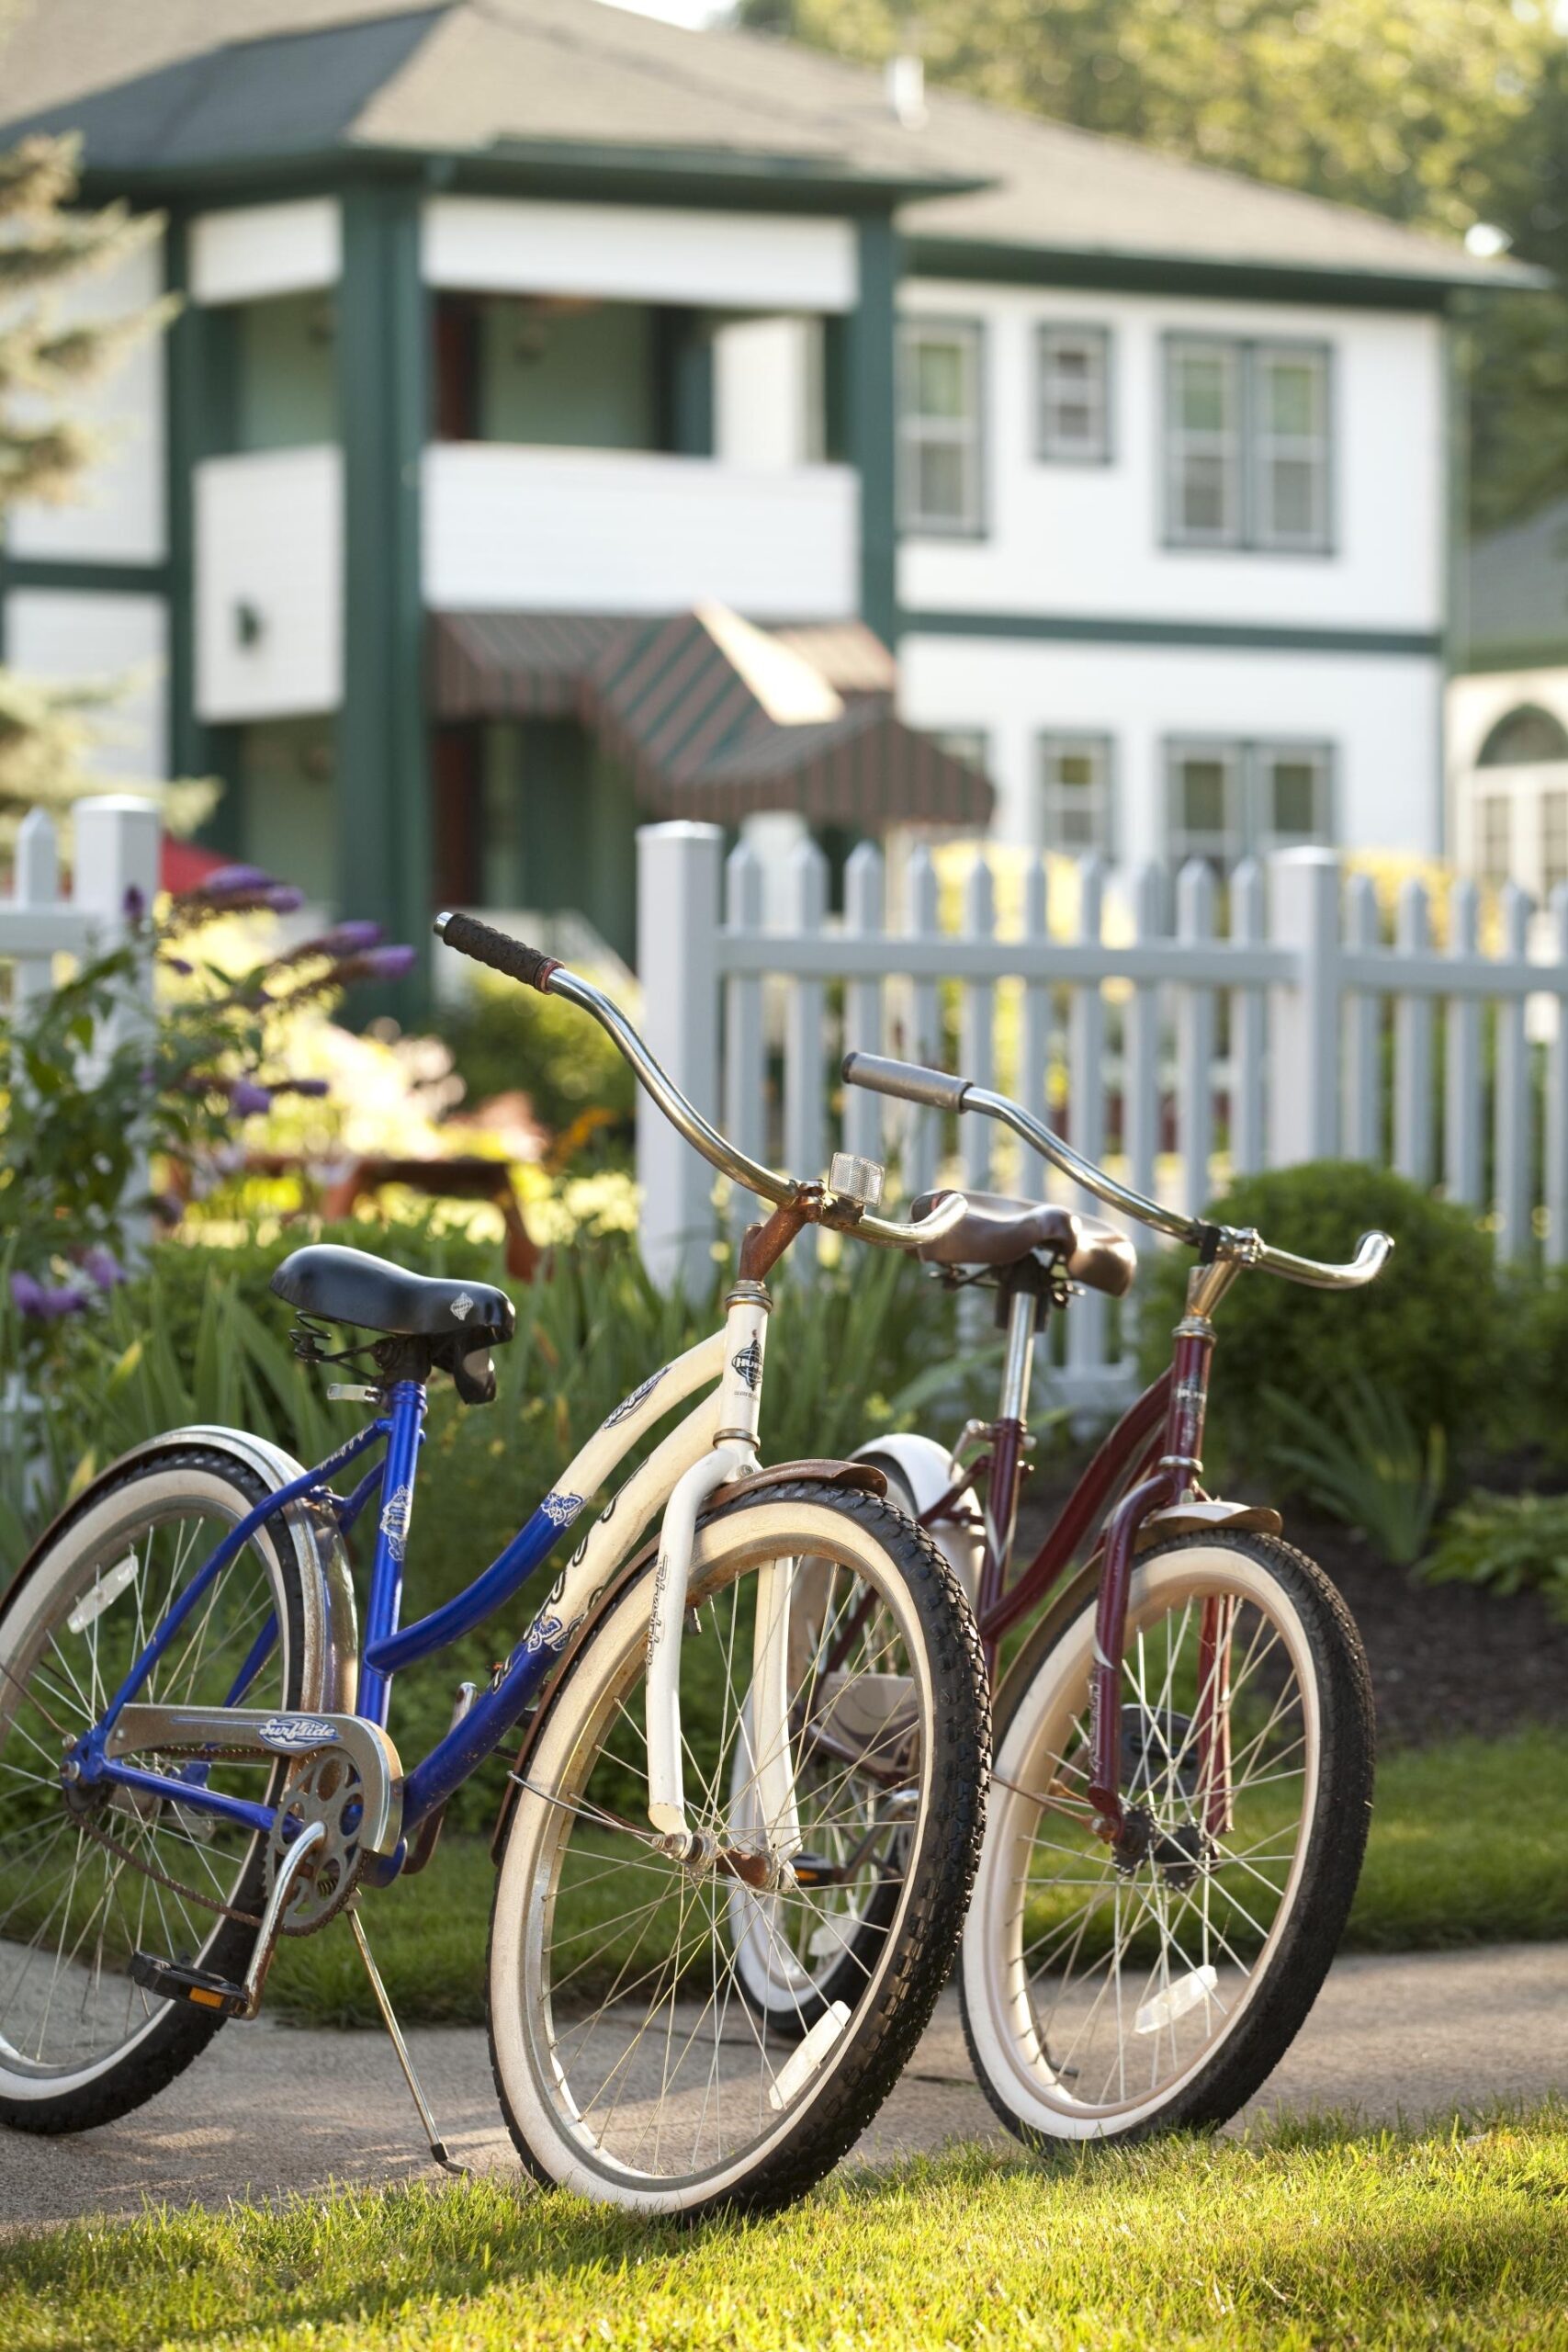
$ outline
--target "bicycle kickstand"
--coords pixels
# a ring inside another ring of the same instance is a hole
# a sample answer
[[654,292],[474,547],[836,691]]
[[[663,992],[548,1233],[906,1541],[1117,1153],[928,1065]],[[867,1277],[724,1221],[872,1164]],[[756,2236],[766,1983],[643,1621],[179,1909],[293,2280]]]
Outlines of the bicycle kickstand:
[[403,2035],[370,1947],[355,1905],[350,1905],[346,1916],[384,2023],[420,2118],[434,2163],[455,2177],[468,2177],[472,2168],[452,2159],[438,2132],[433,2114],[419,2080]]

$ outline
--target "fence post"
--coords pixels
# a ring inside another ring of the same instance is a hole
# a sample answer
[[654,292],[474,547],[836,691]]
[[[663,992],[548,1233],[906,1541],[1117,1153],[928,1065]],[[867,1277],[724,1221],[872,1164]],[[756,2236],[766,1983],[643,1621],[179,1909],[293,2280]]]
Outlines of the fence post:
[[[1497,1254],[1503,1262],[1515,1262],[1526,1257],[1531,1238],[1532,1107],[1526,999],[1513,996],[1499,999],[1495,1012],[1495,1181]],[[1529,898],[1511,882],[1503,887],[1500,907],[1503,958],[1517,967],[1528,961]]]
[[[706,1117],[716,1117],[719,1096],[717,957],[723,833],[717,826],[680,821],[640,827],[637,835],[638,959],[647,1043],[671,1079]],[[656,1283],[700,1294],[711,1271],[713,1171],[639,1090],[637,1116],[637,1172],[641,1193],[641,1238],[645,1262]]]
[[1269,861],[1270,931],[1274,943],[1296,952],[1296,978],[1270,989],[1269,1092],[1269,1123],[1270,1165],[1284,1166],[1333,1156],[1337,1148],[1339,1061],[1339,867],[1337,854],[1326,849],[1299,848],[1273,854]]
[[[13,887],[13,903],[19,909],[38,910],[54,908],[59,897],[57,834],[52,818],[42,808],[34,808],[24,817],[18,829]],[[52,986],[52,956],[48,954],[17,957],[13,974],[13,1004],[17,1012],[24,1015],[51,993]]]
[[104,795],[79,800],[73,812],[74,842],[73,885],[74,904],[95,919],[96,944],[99,953],[109,950],[123,929],[132,906],[150,910],[158,888],[161,820],[156,804],[139,796]]

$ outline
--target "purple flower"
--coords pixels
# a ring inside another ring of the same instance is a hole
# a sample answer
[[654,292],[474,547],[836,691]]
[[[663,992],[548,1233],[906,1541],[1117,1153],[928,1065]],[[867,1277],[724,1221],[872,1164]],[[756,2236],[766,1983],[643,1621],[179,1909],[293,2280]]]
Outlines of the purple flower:
[[382,936],[380,925],[372,921],[354,920],[334,926],[323,934],[306,940],[276,960],[280,963],[297,963],[318,959],[333,960],[358,954],[376,945]]
[[242,1079],[232,1082],[230,1091],[231,1107],[236,1115],[243,1117],[262,1114],[272,1107],[273,1096],[271,1091],[250,1080]]
[[258,866],[237,864],[217,869],[209,875],[193,896],[221,896],[270,888],[275,878]]
[[175,956],[165,956],[163,960],[169,970],[180,977],[191,977],[196,967],[187,960]]
[[329,1081],[320,1077],[281,1080],[273,1090],[275,1094],[291,1093],[301,1098],[324,1099],[330,1092]]
[[417,959],[415,949],[412,945],[394,944],[373,948],[355,959],[358,969],[367,977],[385,979],[395,979],[405,976],[413,969]]
[[85,1252],[80,1261],[83,1272],[102,1292],[108,1292],[127,1279],[126,1272],[107,1245],[98,1244]]
[[124,911],[128,920],[133,923],[141,922],[146,911],[146,901],[144,894],[138,886],[130,885],[124,893]]
[[282,914],[296,911],[304,902],[304,892],[295,886],[274,884],[256,894],[259,905],[276,913]]
[[37,1320],[49,1322],[83,1310],[88,1303],[87,1293],[75,1286],[51,1286],[41,1283],[24,1272],[11,1276],[11,1294],[14,1305],[23,1316]]

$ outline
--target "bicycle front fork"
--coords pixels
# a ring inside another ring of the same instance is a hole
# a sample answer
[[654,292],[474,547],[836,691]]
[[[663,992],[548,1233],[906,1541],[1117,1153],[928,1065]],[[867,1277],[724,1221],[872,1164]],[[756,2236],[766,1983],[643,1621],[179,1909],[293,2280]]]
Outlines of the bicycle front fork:
[[[757,1445],[769,1295],[761,1282],[739,1280],[726,1300],[726,1357],[715,1446],[682,1475],[670,1496],[661,1526],[648,1641],[647,1723],[650,1823],[681,1859],[714,1860],[702,1836],[691,1830],[685,1811],[679,1692],[681,1651],[697,1521],[704,1503],[724,1484],[758,1469]],[[788,1651],[790,1600],[796,1562],[786,1558],[765,1563],[758,1573],[752,1685],[756,1790],[771,1874],[782,1869],[801,1848],[788,1716]]]

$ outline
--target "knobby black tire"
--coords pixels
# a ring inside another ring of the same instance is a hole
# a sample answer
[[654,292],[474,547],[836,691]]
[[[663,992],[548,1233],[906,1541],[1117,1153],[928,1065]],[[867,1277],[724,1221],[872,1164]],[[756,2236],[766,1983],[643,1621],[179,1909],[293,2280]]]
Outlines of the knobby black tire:
[[[1299,1883],[1262,1981],[1233,2030],[1224,2036],[1208,2060],[1156,2115],[1122,2129],[1110,2120],[1094,2136],[1128,2144],[1179,2130],[1213,2130],[1227,2121],[1260,2089],[1292,2043],[1314,2004],[1339,1946],[1357,1889],[1371,1824],[1375,1761],[1375,1713],[1369,1668],[1358,1628],[1342,1596],[1315,1561],[1279,1538],[1258,1532],[1215,1531],[1173,1538],[1142,1556],[1145,1564],[1184,1551],[1222,1548],[1241,1551],[1272,1576],[1295,1607],[1313,1664],[1322,1725],[1314,1818]],[[987,2071],[974,2031],[965,1972],[960,1968],[961,2016],[976,2077],[1002,2123],[1037,2154],[1060,2148],[1067,2139],[1021,2120]],[[1093,1592],[1093,1579],[1085,1579],[1057,1605],[1031,1645],[1036,1671]],[[994,1738],[998,1753],[1032,1690],[1033,1676],[1022,1671],[1004,1692]]]
[[[177,1999],[131,2049],[89,2082],[53,2097],[22,2100],[0,2092],[0,2122],[17,2130],[52,2137],[110,2124],[151,2100],[177,2078],[206,2048],[226,2020]],[[0,1656],[4,1655],[5,1621],[72,1537],[85,1517],[107,1498],[182,1467],[221,1478],[249,1511],[270,1491],[255,1473],[229,1453],[192,1446],[134,1464],[119,1478],[91,1487],[11,1588],[0,1623]],[[199,1959],[203,1969],[235,1981],[243,1977],[254,1951],[256,1929],[240,1919],[221,1918]],[[285,1542],[276,1549],[291,1622],[290,1669],[287,1705],[299,1706],[304,1668],[303,1607],[292,1546]],[[235,1896],[236,1907],[257,1914],[265,1902],[265,1846],[258,1835]],[[281,1758],[270,1787],[278,1789],[288,1766]]]
[[[980,1851],[989,1762],[989,1701],[983,1657],[972,1613],[954,1576],[931,1540],[904,1515],[867,1491],[805,1479],[773,1488],[708,1516],[704,1529],[717,1528],[756,1508],[799,1502],[830,1508],[872,1534],[906,1585],[914,1604],[929,1657],[933,1696],[930,1797],[909,1871],[909,1894],[902,1917],[886,1936],[882,1973],[852,2010],[846,2046],[820,2094],[808,2103],[798,2122],[739,2185],[681,2209],[671,2217],[689,2224],[718,2211],[768,2214],[800,2198],[832,2169],[869,2125],[912,2054],[951,1971]],[[493,2013],[490,2029],[492,2071],[507,2126],[525,2168],[546,2188],[558,2183],[531,2148],[513,2110],[497,2058]],[[546,1703],[551,1711],[567,1702],[574,1668],[570,1666]],[[513,1808],[505,1841],[517,1835],[521,1807]],[[504,1851],[497,1875],[498,1900],[504,1869]],[[540,1752],[548,1718],[532,1752]],[[638,1581],[654,1573],[649,1560]]]

